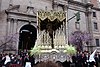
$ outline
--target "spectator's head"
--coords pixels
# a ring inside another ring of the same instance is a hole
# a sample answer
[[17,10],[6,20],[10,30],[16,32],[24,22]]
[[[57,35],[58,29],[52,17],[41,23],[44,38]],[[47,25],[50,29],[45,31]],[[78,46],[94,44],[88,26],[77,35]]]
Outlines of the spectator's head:
[[36,67],[62,67],[57,64],[57,63],[50,61],[46,61],[48,62],[41,62],[36,65]]

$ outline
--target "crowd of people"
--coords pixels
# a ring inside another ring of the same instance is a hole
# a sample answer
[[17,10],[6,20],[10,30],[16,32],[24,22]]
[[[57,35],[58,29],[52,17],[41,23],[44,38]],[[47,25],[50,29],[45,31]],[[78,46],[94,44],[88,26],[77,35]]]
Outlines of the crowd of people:
[[35,62],[34,63],[35,60],[33,54],[31,57],[29,54],[27,50],[23,50],[25,51],[20,51],[16,54],[9,53],[8,55],[8,53],[4,53],[0,54],[0,67],[4,67],[2,66],[7,67],[8,67],[12,64],[18,64],[22,66],[20,67],[25,67],[26,63],[26,62],[30,62],[31,63],[31,67],[33,67],[33,66]]
[[21,51],[17,54],[16,54],[8,53],[10,54],[5,53],[4,55],[4,53],[0,54],[0,67],[4,67],[2,66],[7,67],[8,67],[12,64],[18,64],[22,66],[20,67],[100,67],[100,53],[96,52],[94,57],[94,61],[91,61],[90,63],[89,58],[91,54],[90,55],[88,51],[81,52],[77,52],[77,54],[72,56],[71,60],[72,58],[72,61],[67,60],[63,62],[57,61],[49,61],[49,59],[46,61],[39,61],[35,63],[35,59],[33,54],[31,57],[27,51]]

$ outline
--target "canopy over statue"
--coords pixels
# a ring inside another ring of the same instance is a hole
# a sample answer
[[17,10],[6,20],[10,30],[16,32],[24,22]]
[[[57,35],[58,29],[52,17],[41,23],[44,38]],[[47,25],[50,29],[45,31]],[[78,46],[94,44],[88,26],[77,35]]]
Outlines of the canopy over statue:
[[[38,11],[38,26],[39,26],[39,31],[42,31],[45,30],[45,32],[48,32],[51,39],[51,46],[52,46],[52,48],[54,48],[54,42],[53,41],[54,39],[53,39],[55,35],[55,33],[57,29],[60,29],[62,27],[62,29],[64,29],[65,26],[64,25],[66,20],[66,15],[64,11],[53,11],[52,9],[51,11],[44,11],[44,10],[40,10],[40,11]],[[63,31],[65,31],[63,30]]]

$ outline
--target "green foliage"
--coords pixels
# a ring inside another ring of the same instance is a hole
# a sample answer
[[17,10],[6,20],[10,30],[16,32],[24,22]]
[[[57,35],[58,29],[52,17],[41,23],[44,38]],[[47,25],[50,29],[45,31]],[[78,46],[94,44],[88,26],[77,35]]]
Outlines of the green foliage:
[[71,45],[67,45],[66,48],[65,52],[70,55],[72,55],[76,54],[76,48],[75,47]]
[[40,46],[35,46],[30,50],[30,54],[32,57],[33,53],[35,55],[39,55],[41,52]]

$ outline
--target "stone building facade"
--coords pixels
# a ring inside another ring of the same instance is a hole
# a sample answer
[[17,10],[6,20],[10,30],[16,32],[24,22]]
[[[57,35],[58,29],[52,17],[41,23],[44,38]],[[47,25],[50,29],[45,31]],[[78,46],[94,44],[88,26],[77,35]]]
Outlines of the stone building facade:
[[100,9],[99,2],[100,4],[99,0],[95,0],[93,1],[94,0],[91,1],[94,6],[93,5],[92,10],[91,21],[92,25],[93,37],[93,43],[96,49],[97,47],[99,51],[100,44],[99,41],[100,43],[100,27],[99,29],[100,23]]
[[[68,27],[66,27],[66,31],[69,31],[65,33],[67,38],[67,33],[70,38],[70,34],[75,31],[80,30],[84,32],[85,31],[91,33],[91,34],[93,38],[90,44],[92,44],[88,46],[88,48],[92,48],[92,46],[95,50],[95,48],[100,46],[99,39],[100,41],[100,27],[99,29],[100,23],[99,24],[100,20],[100,9],[98,5],[98,1],[96,0],[23,0],[25,1],[21,0],[0,0],[0,34],[1,40],[0,44],[2,45],[6,40],[4,38],[5,35],[6,37],[12,34],[18,33],[17,34],[17,38],[19,39],[14,42],[9,44],[7,43],[6,43],[8,46],[12,44],[15,45],[10,47],[17,49],[15,50],[18,50],[20,45],[19,46],[20,42],[20,35],[23,35],[20,33],[24,33],[23,32],[26,34],[31,35],[31,33],[34,37],[35,38],[34,41],[35,42],[37,32],[36,29],[38,29],[37,24],[37,11],[41,9],[44,10],[55,10],[59,11],[61,10],[65,11],[67,16],[66,18],[68,19],[72,17],[73,15],[79,11],[80,13],[80,18],[81,18],[79,22],[80,22],[78,26],[78,29],[77,27],[75,21],[76,23],[76,18],[71,19],[70,21],[66,22],[66,25],[68,25]],[[1,46],[3,48],[8,49],[10,49],[4,46]],[[22,46],[26,48],[28,46]],[[29,33],[25,33],[25,32],[28,32],[29,32]],[[32,29],[34,30],[29,30]],[[35,32],[34,34],[32,33]],[[34,35],[35,33],[35,37]],[[25,41],[24,43],[26,43]],[[31,43],[33,43],[32,41]],[[84,46],[86,46],[85,44]]]

